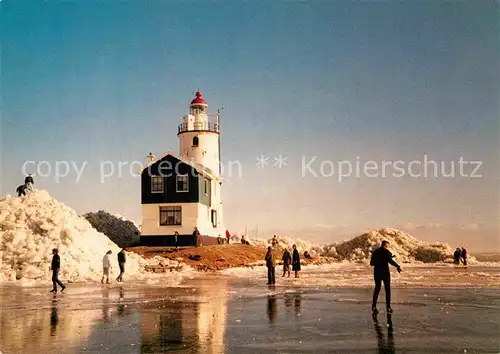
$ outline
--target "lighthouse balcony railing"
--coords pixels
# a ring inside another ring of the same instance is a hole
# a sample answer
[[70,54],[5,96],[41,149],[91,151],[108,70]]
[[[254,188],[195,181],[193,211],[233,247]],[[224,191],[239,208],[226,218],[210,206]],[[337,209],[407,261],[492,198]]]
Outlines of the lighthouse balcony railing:
[[219,132],[219,125],[220,124],[208,122],[210,123],[202,122],[194,122],[190,123],[181,123],[178,127],[178,133],[180,133],[188,131],[202,131]]

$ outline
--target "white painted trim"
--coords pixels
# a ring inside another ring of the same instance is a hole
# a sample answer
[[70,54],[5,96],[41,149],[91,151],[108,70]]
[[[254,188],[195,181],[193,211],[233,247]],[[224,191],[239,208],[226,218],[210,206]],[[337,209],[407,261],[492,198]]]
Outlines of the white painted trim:
[[[152,194],[157,194],[164,193],[165,187],[164,178],[161,176],[151,176],[151,183],[150,190]],[[159,177],[162,178],[162,190],[160,191],[153,191],[153,181],[155,177]]]
[[[176,185],[176,192],[179,193],[185,193],[189,192],[189,175],[187,174],[183,174],[185,175],[178,175],[177,174],[175,183]],[[185,190],[179,190],[178,187],[178,177],[186,177],[187,179],[187,185],[186,183],[187,189]]]

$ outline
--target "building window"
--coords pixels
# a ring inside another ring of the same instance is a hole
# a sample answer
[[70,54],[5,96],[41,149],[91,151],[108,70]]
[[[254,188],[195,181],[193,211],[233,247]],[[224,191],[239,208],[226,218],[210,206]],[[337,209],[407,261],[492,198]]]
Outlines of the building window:
[[206,178],[204,180],[204,191],[205,195],[208,195],[209,193],[209,188],[210,180]]
[[164,191],[164,178],[161,176],[152,176],[151,183],[151,192],[154,193],[163,193]]
[[199,139],[196,135],[194,138],[193,136],[192,146],[194,147],[198,147],[199,145]]
[[188,175],[180,175],[176,176],[176,191],[179,192],[188,192],[189,190],[189,186],[188,181],[189,183]]
[[159,209],[160,215],[159,222],[161,226],[172,225],[182,225],[182,207],[180,206],[160,206]]
[[216,210],[212,210],[211,213],[211,220],[213,227],[217,227],[217,214]]

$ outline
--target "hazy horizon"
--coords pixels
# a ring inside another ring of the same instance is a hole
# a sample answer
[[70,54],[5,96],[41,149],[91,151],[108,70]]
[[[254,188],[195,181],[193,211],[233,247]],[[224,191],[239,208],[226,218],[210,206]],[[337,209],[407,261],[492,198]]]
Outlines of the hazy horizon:
[[[35,187],[44,189],[80,213],[102,210],[140,222],[140,183],[128,166],[135,161],[143,162],[150,151],[158,156],[170,151],[178,153],[177,127],[199,87],[212,113],[223,105],[221,120],[221,158],[225,171],[222,189],[226,227],[234,234],[258,228],[260,237],[270,237],[277,232],[324,243],[355,236],[371,228],[398,227],[423,240],[444,242],[480,251],[500,250],[500,158],[499,39],[498,2],[450,3],[437,2],[411,3],[290,2],[286,3],[122,3],[28,3],[3,1],[0,27],[3,33],[0,189],[3,195],[12,194],[23,179],[23,163],[34,161],[25,172],[35,173]],[[72,170],[58,180],[54,170],[57,161],[66,161]],[[352,168],[351,176],[340,176],[347,168]],[[268,165],[256,166],[266,156]],[[112,164],[116,172],[106,177]],[[118,163],[127,162],[118,174]]]

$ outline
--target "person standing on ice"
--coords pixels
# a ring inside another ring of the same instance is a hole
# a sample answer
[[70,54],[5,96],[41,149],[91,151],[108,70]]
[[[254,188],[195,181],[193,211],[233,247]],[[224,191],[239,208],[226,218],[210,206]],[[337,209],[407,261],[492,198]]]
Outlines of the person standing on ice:
[[112,253],[111,249],[110,251],[109,249],[106,254],[104,256],[102,261],[103,263],[103,275],[101,281],[101,283],[105,284],[104,283],[104,279],[106,276],[106,283],[108,284],[110,283],[109,278],[109,274],[111,266],[110,257],[110,256]]
[[51,264],[52,276],[53,289],[49,292],[57,293],[57,283],[61,288],[61,292],[65,291],[66,286],[58,279],[58,276],[60,268],[60,257],[58,254],[58,250],[59,249],[55,248],[52,250],[53,256]]
[[115,279],[119,282],[123,282],[123,276],[125,269],[126,256],[125,255],[124,249],[120,249],[122,250],[117,255],[120,272],[119,276]]
[[390,274],[389,265],[390,264],[397,268],[397,272],[401,272],[401,267],[392,259],[393,255],[388,249],[389,242],[385,240],[381,243],[381,247],[373,251],[370,262],[370,265],[374,267],[374,273],[375,287],[373,295],[372,310],[374,314],[378,313],[376,306],[381,286],[383,280],[386,297],[386,305],[387,313],[393,313],[391,306]]
[[290,266],[292,259],[290,254],[287,248],[285,248],[282,258],[283,264],[283,276],[281,277],[285,277],[285,274],[288,273],[288,277],[290,277]]
[[301,270],[300,257],[299,253],[296,247],[296,245],[293,245],[292,262],[292,269],[295,273],[295,278],[299,278],[298,273]]
[[464,265],[467,266],[467,253],[466,249],[462,247],[461,252],[461,257]]
[[230,238],[231,236],[228,230],[226,230],[225,237],[226,235],[227,244],[231,243],[230,242]]
[[272,252],[272,247],[268,245],[268,249],[267,253],[265,257],[266,265],[268,269],[268,285],[273,284],[275,284],[275,271],[276,261]]

